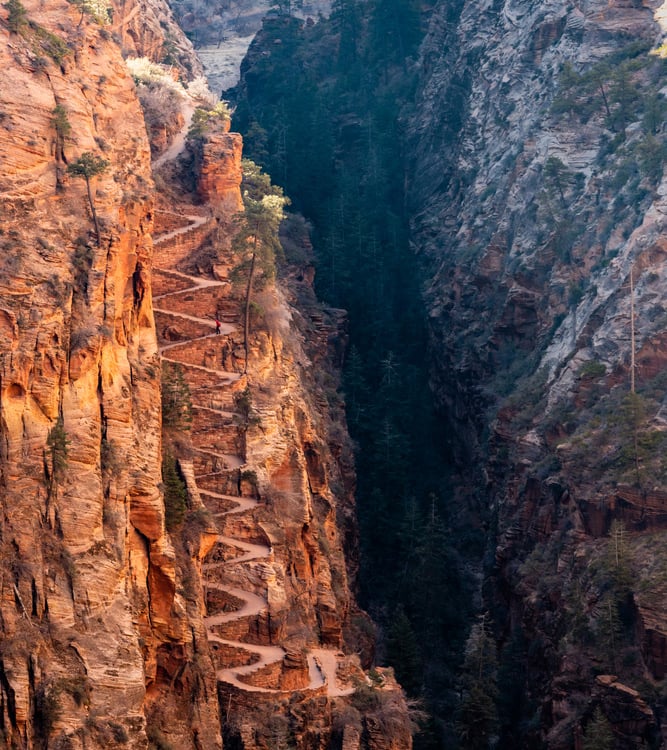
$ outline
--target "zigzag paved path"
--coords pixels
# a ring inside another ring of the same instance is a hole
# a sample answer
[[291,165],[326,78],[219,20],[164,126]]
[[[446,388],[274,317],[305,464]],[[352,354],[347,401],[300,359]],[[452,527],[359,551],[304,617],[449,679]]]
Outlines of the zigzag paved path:
[[[153,285],[160,291],[154,296],[155,312],[177,324],[181,320],[185,327],[193,323],[201,329],[202,334],[173,342],[161,341],[160,350],[163,361],[180,364],[191,389],[194,413],[207,411],[211,419],[219,414],[219,425],[214,429],[218,433],[238,429],[233,420],[234,414],[228,409],[211,407],[211,399],[198,384],[202,374],[215,377],[219,393],[231,390],[242,376],[215,366],[208,359],[205,365],[195,360],[202,355],[196,344],[209,339],[212,350],[237,330],[237,326],[227,323],[221,325],[220,334],[216,333],[213,318],[202,317],[198,310],[210,304],[210,294],[198,304],[197,297],[205,290],[225,285],[214,279],[183,273],[175,268],[160,266],[160,259],[167,260],[173,255],[169,252],[170,243],[178,243],[181,251],[185,235],[194,237],[192,230],[205,225],[209,218],[185,208],[179,216],[188,220],[187,224],[154,237],[157,278]],[[235,610],[212,614],[204,619],[211,647],[244,652],[250,655],[252,664],[217,669],[217,679],[244,691],[260,693],[278,693],[283,691],[251,684],[247,680],[264,668],[282,661],[287,653],[278,645],[259,645],[222,637],[215,630],[230,623],[257,617],[269,610],[266,594],[224,584],[225,572],[235,566],[271,562],[272,551],[269,546],[250,542],[221,533],[217,537],[217,545],[239,551],[232,559],[204,563],[205,585],[209,591],[217,591],[241,603]],[[309,682],[301,690],[317,690],[325,686],[329,696],[343,695],[353,692],[352,688],[337,686],[338,652],[330,649],[313,649],[307,654]],[[198,484],[204,480],[208,488],[217,478],[220,487],[226,487],[230,472],[244,466],[244,457],[219,451],[214,448],[194,447],[200,462],[195,462],[194,479]],[[229,495],[199,486],[199,492],[205,503],[217,508],[221,501],[232,505],[231,509],[212,513],[219,526],[224,526],[226,516],[251,513],[257,504],[254,499]],[[190,299],[191,308],[186,310],[183,301]],[[177,350],[182,360],[168,354]],[[179,289],[169,289],[175,280]],[[216,363],[222,360],[216,351]],[[234,402],[230,391],[228,400]],[[180,304],[171,307],[177,299]],[[161,277],[163,289],[159,290]]]

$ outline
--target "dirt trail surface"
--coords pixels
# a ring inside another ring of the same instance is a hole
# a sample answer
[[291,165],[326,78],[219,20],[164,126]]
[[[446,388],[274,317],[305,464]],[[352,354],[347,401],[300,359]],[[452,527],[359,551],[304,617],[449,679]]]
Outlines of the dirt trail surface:
[[[198,434],[193,426],[193,472],[196,491],[209,509],[219,531],[215,544],[202,566],[211,614],[205,619],[209,642],[221,660],[230,652],[245,652],[252,662],[242,666],[218,667],[218,680],[248,692],[283,694],[293,692],[249,683],[260,671],[283,662],[287,652],[278,644],[248,644],[234,637],[226,638],[218,630],[228,628],[243,631],[243,620],[260,618],[268,613],[267,589],[261,574],[273,575],[273,549],[260,541],[266,535],[251,518],[258,505],[257,499],[227,494],[222,488],[229,488],[232,476],[240,487],[240,473],[245,465],[245,457],[218,447],[218,441],[231,445],[244,443],[238,437],[242,420],[233,410],[234,396],[246,383],[243,362],[230,361],[239,372],[224,369],[231,366],[220,353],[234,347],[233,337],[242,330],[241,311],[236,323],[221,323],[218,333],[214,318],[202,317],[202,310],[208,310],[211,304],[211,288],[220,288],[220,299],[225,293],[226,282],[182,272],[170,264],[175,255],[171,250],[177,245],[182,259],[184,241],[186,252],[196,252],[198,239],[192,232],[211,220],[197,208],[185,206],[178,216],[188,223],[155,236],[155,309],[162,360],[179,366],[190,388],[195,424],[198,413],[208,423],[205,431]],[[346,658],[340,651],[318,648],[307,653],[307,684],[300,685],[299,690],[325,690],[331,697],[351,693],[353,688],[339,687],[336,675],[339,663]],[[241,538],[226,530],[225,526],[247,529],[254,539]],[[177,329],[178,341],[166,341],[163,331],[173,324]],[[254,581],[252,589],[228,584],[226,580]],[[202,385],[202,381],[213,382],[215,403],[223,404],[224,408],[214,408],[210,385]],[[162,163],[179,155],[174,148],[158,160]],[[228,519],[247,516],[247,522],[228,525]],[[181,332],[194,329],[202,334],[188,336]],[[214,558],[221,550],[225,550],[225,559]],[[247,574],[239,574],[239,566],[247,566]],[[172,291],[175,281],[179,289]]]
[[154,172],[167,162],[174,159],[184,150],[187,133],[190,127],[195,107],[188,99],[183,105],[184,125],[175,137],[172,143],[162,155],[152,162],[152,168]]

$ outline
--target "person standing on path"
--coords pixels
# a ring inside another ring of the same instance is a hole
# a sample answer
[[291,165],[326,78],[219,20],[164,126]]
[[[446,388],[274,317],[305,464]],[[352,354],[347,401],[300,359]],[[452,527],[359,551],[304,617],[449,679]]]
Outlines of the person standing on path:
[[220,335],[221,331],[221,323],[217,315],[216,314],[215,321],[215,326],[216,334]]

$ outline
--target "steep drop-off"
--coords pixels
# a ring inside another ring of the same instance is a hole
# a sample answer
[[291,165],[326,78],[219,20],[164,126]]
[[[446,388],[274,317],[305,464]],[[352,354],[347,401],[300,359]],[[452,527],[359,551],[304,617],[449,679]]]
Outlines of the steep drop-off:
[[[39,747],[56,742],[68,747],[146,746],[147,687],[163,682],[162,656],[178,644],[182,667],[193,658],[204,631],[200,614],[181,597],[174,548],[165,530],[161,486],[159,361],[151,305],[150,278],[153,197],[149,151],[141,110],[119,51],[106,32],[66,3],[51,3],[47,9],[35,2],[3,9],[1,56],[5,77],[1,90],[3,299],[2,396],[2,734],[7,746]],[[217,709],[214,685],[197,669],[170,675],[171,691],[202,686],[190,709],[211,732],[206,747],[216,747]],[[87,193],[86,180],[66,171],[86,151],[104,160]]]
[[[314,224],[322,293],[349,308],[352,344],[345,387],[351,423],[361,447],[359,495],[369,601],[387,614],[387,649],[401,655],[399,675],[415,694],[423,693],[441,721],[430,746],[566,748],[597,740],[626,748],[664,744],[664,489],[664,163],[665,159],[663,17],[658,6],[629,4],[440,3],[422,13],[429,26],[418,50],[420,25],[412,4],[379,2],[366,6],[339,2],[331,20],[307,27],[288,17],[268,21],[243,66],[236,113],[254,157],[263,160]],[[447,570],[427,588],[473,602],[482,617],[470,631],[465,659],[460,637],[465,604],[455,615],[416,593],[434,570]],[[415,297],[421,283],[428,321],[431,383],[447,435],[432,426],[426,401],[417,399],[426,377],[419,316]],[[425,659],[414,644],[414,631],[443,643],[441,660]],[[379,569],[410,581],[413,591],[384,587]],[[464,571],[480,571],[479,600],[463,585]],[[447,561],[433,554],[432,540],[453,556]],[[473,565],[461,566],[457,543]],[[449,528],[435,524],[441,513]]]
[[423,68],[411,139],[414,163],[411,195],[414,245],[428,272],[427,300],[436,366],[435,388],[456,439],[461,461],[485,465],[483,483],[476,483],[495,522],[495,565],[491,568],[487,594],[505,669],[511,667],[512,693],[499,708],[502,736],[507,745],[566,747],[593,732],[598,708],[613,728],[618,748],[661,744],[661,643],[665,636],[661,546],[664,539],[664,345],[664,61],[658,48],[664,35],[657,7],[617,3],[566,7],[516,3],[484,7],[467,2],[455,28],[445,22],[450,8],[436,9],[422,50]]
[[[352,497],[354,474],[344,416],[335,385],[346,333],[344,312],[320,307],[312,294],[308,231],[297,217],[286,226],[283,243],[299,259],[278,283],[263,265],[248,279],[248,260],[269,238],[243,218],[241,137],[229,131],[225,107],[215,107],[200,84],[186,91],[186,77],[198,71],[182,38],[178,40],[180,74],[142,62],[128,69],[121,54],[164,60],[166,41],[178,32],[159,4],[116,7],[112,25],[89,4],[8,2],[0,14],[2,64],[0,135],[3,245],[1,427],[2,545],[0,671],[0,727],[3,746],[33,748],[240,748],[258,750],[285,743],[301,749],[400,750],[412,746],[406,702],[390,670],[366,674],[373,648],[372,627],[352,597],[356,570],[356,527]],[[163,94],[162,118],[178,115],[170,126],[157,122]]]

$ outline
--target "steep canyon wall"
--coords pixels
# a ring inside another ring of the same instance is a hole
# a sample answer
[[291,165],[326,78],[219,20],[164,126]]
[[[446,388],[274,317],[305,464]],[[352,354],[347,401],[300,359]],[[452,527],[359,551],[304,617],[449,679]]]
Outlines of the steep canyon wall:
[[[372,625],[355,603],[356,529],[353,504],[354,472],[336,375],[345,341],[344,313],[320,308],[311,291],[312,267],[306,262],[264,290],[254,306],[250,341],[243,337],[244,286],[231,272],[243,259],[231,243],[241,207],[241,138],[226,126],[208,133],[176,162],[187,128],[185,117],[158,175],[135,85],[121,57],[143,55],[164,64],[183,82],[201,72],[189,46],[160,4],[115,4],[110,24],[95,22],[87,8],[57,2],[9,3],[0,11],[0,54],[6,75],[0,88],[0,238],[3,267],[0,315],[4,337],[0,375],[2,544],[0,672],[0,736],[5,747],[43,748],[150,747],[265,749],[272,742],[294,742],[296,747],[395,750],[411,746],[407,706],[390,671],[366,676],[373,649]],[[189,420],[175,428],[161,402],[172,397],[172,373]],[[292,240],[310,252],[306,230]],[[214,317],[222,318],[220,336],[214,331]]]
[[[153,185],[143,116],[119,51],[104,28],[91,22],[66,3],[28,4],[12,19],[4,8],[1,51],[6,76],[2,87],[2,208],[3,276],[2,432],[3,438],[2,730],[7,746],[39,747],[57,738],[69,747],[146,746],[147,687],[158,681],[160,650],[178,644],[191,655],[196,649],[197,614],[176,591],[178,579],[174,549],[165,529],[161,488],[160,369],[151,304],[150,276]],[[104,160],[105,170],[90,179],[90,203],[85,180],[66,171],[86,151]],[[209,697],[200,697],[191,707],[215,728],[217,711],[214,685],[209,684]],[[91,211],[97,214],[98,236]]]
[[[488,570],[487,600],[506,659],[521,660],[515,679],[527,681],[515,700],[502,705],[501,734],[508,746],[578,747],[597,707],[611,721],[619,748],[662,743],[660,689],[664,675],[658,643],[664,638],[664,590],[655,555],[664,538],[664,384],[665,204],[664,63],[659,49],[665,31],[658,3],[554,3],[445,3],[434,11],[423,46],[420,91],[409,137],[413,159],[411,186],[413,245],[428,275],[426,295],[433,343],[434,387],[453,435],[459,463],[479,467],[478,480],[458,485],[493,530],[496,563]],[[624,550],[609,563],[610,547]],[[621,675],[620,684],[599,674]]]

